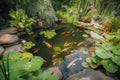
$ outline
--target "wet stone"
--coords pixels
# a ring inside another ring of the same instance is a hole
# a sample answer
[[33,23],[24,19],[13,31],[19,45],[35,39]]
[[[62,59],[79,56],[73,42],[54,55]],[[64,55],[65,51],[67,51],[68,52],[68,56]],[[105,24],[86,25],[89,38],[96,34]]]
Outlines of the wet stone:
[[17,42],[18,40],[18,36],[9,34],[4,34],[0,36],[0,44],[4,44]]
[[12,47],[7,47],[4,53],[5,54],[9,52],[14,51],[23,52],[22,48],[22,44],[17,44],[19,45],[10,46]]
[[84,70],[80,72],[69,76],[66,80],[117,80],[112,78],[108,76],[107,76],[103,73],[99,71],[90,69],[84,69]]
[[91,37],[95,39],[102,39],[105,38],[100,35],[92,31],[91,30],[90,35]]

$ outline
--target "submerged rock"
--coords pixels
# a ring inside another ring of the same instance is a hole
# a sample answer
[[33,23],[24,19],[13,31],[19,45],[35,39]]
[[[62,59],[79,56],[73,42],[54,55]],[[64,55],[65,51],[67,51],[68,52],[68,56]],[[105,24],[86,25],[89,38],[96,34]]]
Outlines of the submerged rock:
[[16,45],[6,48],[5,52],[2,54],[5,54],[9,52],[14,51],[23,52],[22,48],[22,44],[17,44],[19,45]]
[[67,78],[66,80],[117,80],[112,78],[108,76],[107,76],[103,73],[102,72],[90,69],[84,69],[84,70],[78,73],[72,75]]
[[103,39],[105,38],[100,35],[92,31],[91,30],[90,35],[91,37],[95,39]]
[[1,45],[0,48],[0,56],[4,51],[4,49]]
[[0,36],[0,44],[13,43],[17,41],[18,41],[18,36],[9,34],[4,34]]

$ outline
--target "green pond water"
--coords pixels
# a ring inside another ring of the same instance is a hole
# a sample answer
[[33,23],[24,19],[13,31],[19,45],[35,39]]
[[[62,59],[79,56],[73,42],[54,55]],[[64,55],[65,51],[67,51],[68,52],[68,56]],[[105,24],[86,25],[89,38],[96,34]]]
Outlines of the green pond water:
[[[42,35],[38,34],[37,36],[33,37],[34,36],[29,36],[25,37],[27,41],[32,41],[36,43],[36,44],[35,48],[39,48],[39,50],[35,53],[32,54],[37,55],[38,55],[42,57],[46,61],[45,66],[49,66],[53,64],[54,63],[52,63],[54,59],[64,59],[64,56],[69,54],[69,51],[72,50],[73,50],[79,47],[85,39],[86,38],[82,36],[87,33],[84,32],[85,29],[79,27],[79,28],[73,26],[66,24],[68,25],[64,25],[65,27],[61,29],[56,30],[56,34],[57,33],[52,39],[48,39],[46,38]],[[52,44],[52,48],[50,48],[44,43],[43,43],[44,41],[50,44],[51,46]],[[55,47],[59,48],[58,50],[60,49],[64,51],[58,52],[54,49]],[[59,54],[55,57],[52,56],[58,53],[61,53]],[[61,26],[63,26],[62,24]]]

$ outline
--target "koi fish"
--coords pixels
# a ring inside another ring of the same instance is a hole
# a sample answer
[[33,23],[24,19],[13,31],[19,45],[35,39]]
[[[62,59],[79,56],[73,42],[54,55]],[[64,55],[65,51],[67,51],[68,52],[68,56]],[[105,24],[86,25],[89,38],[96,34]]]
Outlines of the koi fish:
[[63,35],[67,33],[65,32],[61,32],[62,35],[63,33]]
[[39,50],[39,48],[36,48],[36,47],[32,49],[32,53],[37,53]]
[[52,48],[52,45],[49,43],[45,41],[42,42],[49,48]]

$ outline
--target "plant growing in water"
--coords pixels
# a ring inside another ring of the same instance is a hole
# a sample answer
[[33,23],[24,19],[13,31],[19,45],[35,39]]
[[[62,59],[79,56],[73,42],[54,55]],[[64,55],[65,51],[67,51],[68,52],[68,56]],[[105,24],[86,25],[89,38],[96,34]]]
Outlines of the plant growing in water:
[[43,36],[49,39],[53,38],[56,34],[55,30],[48,30],[44,31],[41,31],[40,34],[45,35]]
[[24,42],[23,45],[23,50],[27,50],[30,49],[36,45],[32,42],[30,41],[28,42]]
[[96,48],[95,52],[92,53],[92,57],[91,60],[94,64],[95,63],[99,65],[102,65],[105,69],[105,70],[109,72],[114,73],[120,70],[120,34],[119,36],[120,32],[119,31],[117,32],[111,33],[106,35],[105,37],[107,38],[107,42],[105,41],[104,41],[97,47]]
[[20,29],[25,29],[28,34],[32,34],[31,29],[31,25],[32,25],[34,20],[33,19],[28,17],[22,9],[20,9],[16,11],[12,10],[11,9],[9,13],[10,17],[14,20],[10,20],[10,26],[12,26],[16,27]]
[[56,74],[51,72],[46,71],[42,71],[42,68],[41,67],[44,61],[41,57],[37,56],[30,56],[33,54],[29,53],[26,53],[22,54],[18,52],[10,52],[8,53],[4,55],[3,54],[2,62],[0,64],[0,80],[58,80],[58,78]]

